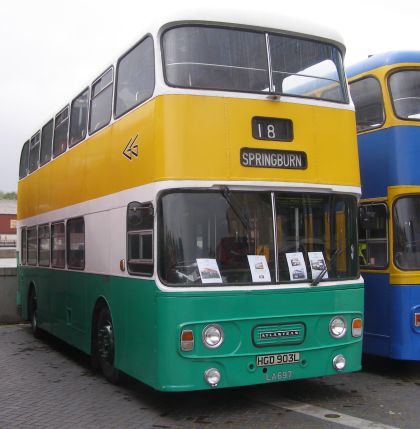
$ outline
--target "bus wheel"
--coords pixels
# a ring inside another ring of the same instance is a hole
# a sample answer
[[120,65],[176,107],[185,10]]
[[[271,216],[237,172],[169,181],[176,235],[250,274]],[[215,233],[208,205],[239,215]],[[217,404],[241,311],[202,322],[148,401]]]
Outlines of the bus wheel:
[[114,367],[115,348],[114,333],[111,316],[108,308],[104,306],[99,311],[95,332],[94,345],[94,354],[98,361],[99,366],[107,380],[114,384],[118,383],[120,376],[120,371]]
[[34,287],[32,287],[30,292],[28,306],[29,313],[29,317],[31,328],[32,334],[37,338],[41,337],[40,336],[40,328],[38,327],[37,306],[37,299],[36,292]]

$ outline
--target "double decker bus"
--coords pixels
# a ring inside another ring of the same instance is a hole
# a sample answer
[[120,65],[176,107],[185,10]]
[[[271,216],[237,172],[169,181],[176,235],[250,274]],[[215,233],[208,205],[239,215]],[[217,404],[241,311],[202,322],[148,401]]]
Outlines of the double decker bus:
[[362,188],[362,196],[359,229],[359,257],[365,283],[365,318],[364,349],[365,353],[403,360],[420,360],[420,172],[418,164],[420,157],[420,52],[410,51],[384,53],[372,56],[348,69],[351,95],[355,104]]
[[354,109],[350,101],[343,67],[344,45],[334,31],[271,17],[237,17],[231,23],[224,17],[208,15],[203,19],[180,17],[149,28],[142,38],[106,69],[28,139],[22,148],[18,194],[19,266],[18,304],[23,318],[30,320],[34,335],[43,329],[85,352],[110,381],[116,382],[121,371],[161,391],[182,391],[268,383],[359,370],[361,364],[363,292],[357,257],[357,203],[360,193]]

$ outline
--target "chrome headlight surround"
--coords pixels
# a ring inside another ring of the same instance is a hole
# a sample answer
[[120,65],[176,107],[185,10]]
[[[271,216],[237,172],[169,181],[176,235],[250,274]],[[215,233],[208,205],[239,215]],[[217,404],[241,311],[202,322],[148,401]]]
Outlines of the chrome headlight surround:
[[341,316],[336,316],[331,319],[331,320],[329,324],[329,331],[331,336],[338,339],[338,338],[342,338],[346,333],[347,329],[347,324],[345,319]]
[[221,326],[216,324],[210,324],[205,326],[202,332],[202,341],[205,346],[211,349],[214,349],[220,347],[224,340],[224,332]]
[[205,381],[212,387],[217,387],[219,383],[221,378],[221,374],[219,370],[215,368],[210,368],[205,371],[204,376]]
[[341,371],[345,368],[346,364],[346,360],[344,356],[341,354],[338,355],[333,358],[333,359],[332,363],[335,370],[339,372],[340,371]]

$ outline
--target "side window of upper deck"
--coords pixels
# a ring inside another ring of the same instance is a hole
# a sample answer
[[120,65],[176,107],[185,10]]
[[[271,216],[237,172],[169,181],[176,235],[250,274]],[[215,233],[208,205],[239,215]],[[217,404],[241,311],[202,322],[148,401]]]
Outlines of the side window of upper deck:
[[40,144],[41,134],[39,130],[31,139],[30,141],[29,158],[29,173],[31,173],[35,171],[39,166],[40,148]]
[[148,37],[134,47],[119,60],[117,66],[116,96],[115,103],[115,117],[119,117],[152,96],[155,84],[154,69],[154,56],[153,41],[151,37]]
[[111,121],[112,107],[113,79],[113,68],[110,68],[99,78],[92,84],[90,105],[89,126],[89,133],[92,134],[106,126]]
[[379,81],[373,77],[367,77],[350,83],[350,91],[355,107],[357,132],[365,131],[382,126],[385,120],[384,106],[382,93]]
[[71,113],[69,139],[69,147],[71,147],[82,141],[86,137],[87,131],[88,105],[89,90],[86,89],[74,99],[71,104]]
[[26,141],[24,145],[21,152],[20,162],[19,169],[19,178],[21,179],[25,177],[28,173],[29,169],[29,141]]
[[52,118],[42,129],[41,139],[40,160],[40,165],[44,165],[51,160],[52,152],[52,144],[54,128],[54,121]]
[[359,258],[361,266],[367,268],[385,268],[388,264],[388,226],[387,206],[382,203],[377,204],[364,204],[360,207],[359,216]]
[[61,112],[56,115],[55,120],[54,132],[53,143],[53,156],[54,158],[63,153],[67,150],[68,139],[69,117],[69,108],[67,105]]

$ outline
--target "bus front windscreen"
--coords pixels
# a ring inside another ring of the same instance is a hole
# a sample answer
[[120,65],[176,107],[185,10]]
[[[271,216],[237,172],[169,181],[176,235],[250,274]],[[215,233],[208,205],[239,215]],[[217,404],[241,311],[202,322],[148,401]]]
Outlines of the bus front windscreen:
[[356,198],[349,196],[310,194],[230,191],[226,189],[219,192],[209,191],[171,192],[161,196],[159,212],[159,274],[163,283],[172,286],[241,285],[307,282],[317,284],[321,281],[355,278],[359,275],[356,250]]
[[163,51],[165,76],[168,84],[175,87],[261,93],[273,93],[283,95],[313,98],[344,103],[348,101],[343,70],[342,57],[338,48],[329,43],[283,35],[228,28],[201,26],[183,26],[167,30],[163,36]]
[[394,226],[394,261],[398,268],[405,270],[420,270],[420,221],[418,215],[420,211],[420,196],[409,196],[399,198],[395,203],[393,208]]

